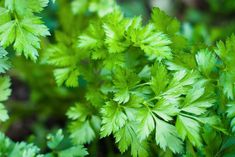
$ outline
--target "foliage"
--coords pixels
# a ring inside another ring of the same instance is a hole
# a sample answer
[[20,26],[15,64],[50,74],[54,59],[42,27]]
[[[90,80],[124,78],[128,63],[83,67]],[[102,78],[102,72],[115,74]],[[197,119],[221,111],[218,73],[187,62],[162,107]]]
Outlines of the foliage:
[[[225,42],[219,41],[215,46],[210,46],[205,43],[198,44],[188,40],[182,32],[180,22],[173,18],[168,16],[158,8],[154,8],[150,20],[146,23],[142,22],[142,17],[127,18],[114,1],[92,0],[88,1],[82,0],[73,0],[70,6],[65,0],[55,1],[64,8],[57,14],[60,22],[60,28],[49,41],[42,42],[42,48],[43,52],[38,63],[52,66],[56,82],[58,86],[77,89],[79,97],[67,111],[69,139],[65,138],[61,130],[47,136],[47,147],[51,152],[44,155],[66,157],[84,156],[88,154],[83,144],[91,145],[100,138],[109,139],[116,144],[121,154],[130,153],[132,157],[159,156],[205,156],[234,155],[235,107],[234,109],[235,71],[234,66],[235,36],[231,35]],[[27,58],[36,61],[38,57],[38,50],[40,46],[40,37],[47,37],[50,33],[38,15],[48,4],[47,0],[20,1],[16,0],[5,0],[1,8],[0,37],[1,45],[6,48],[12,46],[17,54],[23,54]],[[0,152],[4,156],[43,156],[38,147],[24,142],[16,143],[1,134]],[[9,84],[9,78],[4,76],[0,80],[0,101],[5,101],[10,93]],[[9,68],[7,52],[1,47],[0,62],[0,73],[5,73]],[[1,113],[0,120],[5,121],[8,117],[7,112],[0,103]],[[63,146],[66,140],[70,141],[68,145]]]
[[50,34],[47,27],[46,27],[38,16],[35,14],[42,11],[45,6],[47,6],[48,0],[41,0],[39,1],[35,0],[31,1],[23,0],[24,1],[18,0],[9,0],[5,1],[4,8],[2,7],[0,8],[1,12],[1,17],[0,15],[1,21],[0,34],[1,34],[0,38],[2,46],[6,47],[12,44],[18,55],[23,53],[26,58],[31,58],[32,60],[36,60],[38,53],[37,49],[40,48],[40,41],[39,37],[44,37]]
[[[5,76],[0,76],[0,94],[1,92],[0,99],[0,120],[2,121],[6,121],[9,117],[7,112],[3,104],[2,103],[2,102],[7,100],[11,92],[10,88],[9,90],[10,85],[10,81],[9,77]],[[0,74],[5,73],[7,69],[8,70],[10,66],[9,65],[8,59],[6,55],[7,55],[7,51],[5,51],[1,46],[0,48]]]
[[51,153],[44,154],[40,154],[40,149],[36,146],[32,144],[28,144],[24,142],[18,142],[16,143],[12,141],[4,135],[1,132],[0,137],[0,143],[1,141],[0,148],[0,154],[1,156],[14,157],[51,157],[55,156],[62,157],[80,157],[85,156],[88,154],[86,150],[83,146],[79,145],[76,145],[65,148],[58,148],[62,141],[64,137],[63,133],[62,135],[62,130],[58,130],[55,135],[48,135],[48,141],[47,143],[49,148],[53,150]]

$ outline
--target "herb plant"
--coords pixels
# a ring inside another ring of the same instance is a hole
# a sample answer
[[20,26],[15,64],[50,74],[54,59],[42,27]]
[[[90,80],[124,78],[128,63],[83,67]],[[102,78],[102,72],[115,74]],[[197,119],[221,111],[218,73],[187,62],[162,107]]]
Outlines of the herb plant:
[[[49,65],[53,67],[53,73],[58,86],[77,89],[79,99],[71,105],[66,114],[69,120],[67,127],[63,130],[68,130],[69,134],[65,139],[61,129],[54,134],[48,135],[47,144],[49,151],[42,152],[37,146],[23,142],[13,142],[4,135],[0,133],[0,156],[20,157],[49,156],[69,157],[84,156],[88,154],[83,145],[88,146],[100,139],[110,139],[117,147],[119,151],[118,155],[123,156],[143,157],[152,156],[206,156],[210,157],[221,156],[234,156],[235,108],[234,100],[235,96],[235,54],[235,36],[231,35],[224,41],[219,41],[214,45],[209,45],[202,43],[189,42],[182,32],[180,22],[156,8],[152,9],[151,19],[147,23],[140,17],[129,18],[124,16],[121,10],[114,1],[94,0],[74,0],[71,4],[64,0],[56,1],[62,7],[57,16],[60,22],[58,30],[50,33],[40,16],[40,12],[49,4],[48,0],[5,0],[0,2],[0,41],[1,45],[0,52],[0,121],[6,121],[9,117],[2,102],[7,100],[11,92],[10,87],[10,80],[6,73],[10,66],[11,55],[7,56],[6,48],[33,61],[37,64]],[[61,146],[66,141],[70,141],[66,147]]]

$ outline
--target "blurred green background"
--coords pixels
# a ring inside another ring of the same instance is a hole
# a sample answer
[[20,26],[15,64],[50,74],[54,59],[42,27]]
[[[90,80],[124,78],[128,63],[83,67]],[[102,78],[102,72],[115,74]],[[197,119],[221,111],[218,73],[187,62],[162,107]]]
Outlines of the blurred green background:
[[[42,148],[45,148],[45,137],[47,133],[58,128],[62,128],[66,127],[67,118],[65,114],[69,106],[70,106],[80,99],[81,95],[82,95],[81,90],[77,89],[61,87],[57,87],[53,75],[51,66],[40,64],[42,65],[36,64],[27,60],[22,57],[13,57],[12,64],[12,69],[9,73],[12,79],[12,88],[13,92],[11,97],[6,106],[9,112],[11,118],[6,123],[2,124],[1,129],[4,132],[11,138],[16,141],[28,140],[35,143]],[[151,8],[158,7],[166,12],[170,15],[175,17],[180,20],[182,24],[181,31],[189,41],[196,44],[205,43],[209,45],[215,44],[216,41],[223,40],[228,36],[235,32],[235,0],[117,0],[118,3],[125,14],[125,16],[132,17],[141,15],[146,22],[149,18],[151,13]],[[42,14],[42,17],[52,33],[59,28],[59,20],[58,9],[62,9],[67,6],[60,6],[61,3],[52,4],[52,2]],[[61,0],[69,6],[71,1],[67,0]],[[48,41],[44,40],[42,45],[46,45]],[[53,35],[49,40],[54,41]],[[80,88],[82,88],[82,79]],[[91,149],[96,149],[91,146]],[[105,142],[101,140],[100,143]]]

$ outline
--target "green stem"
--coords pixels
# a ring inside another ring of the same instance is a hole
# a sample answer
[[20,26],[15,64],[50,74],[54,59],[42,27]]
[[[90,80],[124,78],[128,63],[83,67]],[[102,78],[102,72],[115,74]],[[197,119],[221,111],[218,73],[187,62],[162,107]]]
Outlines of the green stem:
[[137,88],[149,85],[151,84],[148,82],[145,83],[139,84],[133,87],[133,88]]
[[160,97],[158,96],[156,96],[152,98],[147,100],[146,102],[150,102],[154,100],[160,99]]

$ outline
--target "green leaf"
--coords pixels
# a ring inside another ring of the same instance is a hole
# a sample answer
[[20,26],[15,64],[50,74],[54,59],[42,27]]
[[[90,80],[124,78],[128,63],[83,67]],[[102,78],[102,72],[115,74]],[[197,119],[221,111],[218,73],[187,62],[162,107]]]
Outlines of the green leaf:
[[145,109],[140,109],[140,110],[137,116],[137,121],[140,121],[139,125],[138,123],[138,128],[137,133],[138,137],[140,140],[141,141],[145,140],[155,128],[155,122],[153,117],[152,112],[151,112],[146,108],[147,109],[143,108]]
[[120,130],[115,133],[114,134],[116,143],[118,143],[118,147],[122,154],[123,153],[124,153],[132,143],[133,139],[132,141],[132,134],[130,134],[134,131],[132,129],[129,125],[125,125],[125,126],[120,129]]
[[[140,110],[138,114],[137,115],[138,126],[137,133],[139,140],[142,141],[149,137],[150,133],[155,129],[155,139],[157,144],[164,150],[166,150],[166,148],[169,148],[172,152],[177,153],[181,153],[183,149],[183,143],[180,139],[177,133],[176,128],[172,125],[165,122],[156,117],[153,113],[155,113],[159,115],[168,120],[172,117],[169,116],[171,114],[170,112],[168,116],[163,110],[162,114],[160,114],[161,112],[160,110],[154,109],[152,112],[149,107],[144,109],[138,109]],[[164,115],[166,116],[161,116]]]
[[196,63],[195,56],[191,54],[193,53],[181,52],[183,53],[178,53],[178,54],[174,56],[173,60],[169,61],[166,61],[166,64],[168,69],[173,71],[188,70],[195,69],[196,67]]
[[112,133],[114,133],[124,126],[127,120],[127,117],[123,111],[121,107],[121,106],[114,102],[107,102],[105,106],[101,109],[102,117],[102,126],[100,132],[101,130],[101,137],[104,137],[110,135]]
[[81,145],[77,145],[59,152],[58,155],[58,157],[83,157],[88,155],[87,149],[85,148]]
[[64,136],[61,129],[60,129],[55,133],[57,134],[52,135],[54,134],[49,134],[47,137],[47,144],[50,149],[54,149],[61,143],[64,138]]
[[128,102],[130,98],[130,94],[128,90],[128,88],[122,88],[124,89],[119,89],[119,91],[115,93],[114,101],[116,101],[120,103],[124,103]]
[[5,156],[8,155],[12,148],[12,141],[8,138],[1,132],[0,133],[0,151],[1,149],[0,154],[1,156]]
[[[14,47],[16,51],[17,54],[21,55],[23,53],[27,59],[28,57],[35,61],[36,60],[38,56],[38,51],[36,50],[40,48],[40,44],[39,41],[40,41],[39,37],[44,37],[50,34],[47,27],[46,26],[42,24],[42,22],[39,18],[35,17],[31,18],[25,18],[19,23],[16,22],[16,26],[17,25],[15,29],[16,34],[15,38]],[[1,31],[1,26],[0,29]]]
[[4,10],[4,14],[0,14],[0,19],[3,18],[5,23],[1,22],[0,25],[0,42],[3,47],[6,47],[12,44],[18,55],[24,54],[25,57],[31,59],[35,61],[37,59],[38,55],[38,50],[40,47],[40,37],[44,37],[50,35],[48,29],[43,23],[40,18],[34,15],[33,13],[38,13],[43,10],[44,7],[48,5],[48,0],[33,0],[29,1],[25,0],[19,1],[21,0],[7,0],[6,2],[5,0],[5,5],[8,10]]
[[100,117],[98,117],[94,115],[92,115],[92,112],[93,108],[87,104],[76,103],[76,105],[72,107],[68,110],[67,115],[69,119],[73,120],[73,121],[69,126],[69,128],[71,135],[70,135],[73,141],[78,144],[90,143],[96,136],[96,131],[97,133],[100,129],[101,123]]
[[105,34],[103,28],[102,28],[100,23],[93,23],[91,24],[90,24],[88,28],[84,34],[80,36],[79,35],[78,46],[79,48],[88,49],[90,49],[101,48],[101,47],[104,43]]
[[10,79],[7,77],[0,77],[0,94],[1,92],[0,97],[0,101],[6,101],[10,95],[11,94],[11,90],[9,89],[10,85]]
[[147,157],[149,153],[148,152],[149,148],[148,147],[148,143],[145,141],[139,141],[138,137],[137,139],[137,134],[135,133],[134,126],[131,122],[127,122],[120,130],[115,133],[114,134],[116,143],[118,143],[118,146],[120,150],[122,153],[126,151],[130,145],[131,149],[131,154],[133,157],[137,157],[139,156],[143,157]]
[[157,58],[158,60],[167,59],[171,59],[172,57],[170,46],[171,42],[166,35],[161,32],[157,32],[153,24],[149,24],[143,28],[132,28],[132,30],[130,26],[129,35],[129,40],[134,43],[134,46],[137,46],[141,48],[150,58],[150,59],[154,59]]
[[84,144],[89,143],[94,139],[96,135],[94,130],[93,129],[90,121],[88,120],[84,121],[80,121],[76,120],[78,121],[73,122],[69,125],[69,129],[71,134],[70,136],[74,143],[79,144]]
[[234,93],[235,89],[234,85],[235,79],[235,73],[229,72],[221,72],[219,80],[219,83],[223,90],[223,92],[227,97],[228,98],[232,100],[234,99]]
[[10,21],[11,17],[10,16],[9,10],[8,10],[4,8],[0,7],[0,25],[1,25],[9,21]]
[[180,24],[178,20],[175,19],[177,18],[173,18],[169,16],[164,12],[162,11],[158,8],[154,8],[152,12],[151,19],[154,24],[154,25],[158,31],[161,31],[165,33],[170,35],[174,35],[175,33],[179,32],[180,28]]
[[92,106],[96,107],[100,107],[103,106],[104,103],[105,105],[104,100],[104,99],[107,97],[95,88],[93,87],[90,88],[89,87],[86,93],[86,100],[90,102]]
[[189,90],[191,85],[196,82],[198,78],[198,74],[194,71],[190,71],[182,70],[180,71],[178,71],[173,74],[172,78],[169,82],[166,88],[160,93],[163,93],[159,96],[161,97],[157,96],[156,98],[164,98],[164,99],[169,101],[168,103],[172,104],[173,103],[178,104],[180,99],[180,96],[185,95],[188,91]]
[[157,96],[161,94],[162,94],[162,93],[166,88],[168,84],[169,79],[168,72],[165,66],[161,64],[157,63],[155,63],[153,67],[151,69],[152,77],[151,81],[151,85],[150,85],[152,89]]
[[124,103],[128,102],[130,98],[131,90],[134,86],[138,84],[140,80],[137,75],[133,71],[126,69],[119,68],[113,72],[115,72],[115,74],[113,80],[113,82],[115,86],[116,90],[114,98],[114,101],[117,101],[119,103]]
[[7,111],[2,103],[0,103],[0,120],[3,121],[7,121],[5,120],[9,119],[9,117]]
[[70,67],[72,68],[63,68],[54,70],[54,77],[55,75],[57,85],[60,86],[64,84],[64,82],[66,86],[70,87],[74,87],[78,86],[78,77],[80,74],[79,70],[76,68]]
[[207,49],[199,51],[196,55],[196,58],[199,70],[200,70],[204,75],[209,76],[211,72],[212,72],[216,65],[216,56]]
[[97,39],[94,38],[90,36],[86,35],[83,35],[79,37],[79,47],[84,48],[94,48],[98,47],[98,43]]
[[44,57],[45,62],[48,64],[58,67],[70,66],[75,64],[76,62],[76,60],[73,55],[69,53],[70,50],[63,44],[57,44],[59,45],[54,45],[49,47],[47,50],[46,55]]
[[188,91],[188,93],[185,98],[184,103],[184,105],[182,109],[180,110],[197,115],[200,115],[206,112],[208,108],[214,105],[215,101],[215,100],[213,97],[213,95],[208,95],[205,90],[205,88],[207,81],[205,80],[201,80],[194,84],[192,89]]
[[16,37],[16,22],[14,21],[9,21],[11,20],[7,21],[6,22],[6,23],[1,24],[0,27],[0,41],[1,45],[6,47],[13,43]]
[[227,115],[228,118],[232,119],[230,124],[231,126],[232,132],[235,132],[235,104],[233,103],[229,103],[231,104],[227,104],[227,108],[228,107],[226,111]]
[[215,53],[216,51],[216,53],[224,63],[227,67],[227,68],[231,69],[229,68],[233,69],[233,66],[232,66],[234,62],[235,58],[232,54],[233,54],[235,47],[233,43],[234,43],[235,39],[235,35],[231,35],[231,37],[227,38],[225,42],[220,41],[216,43]]
[[12,152],[9,152],[8,156],[11,157],[19,157],[26,156],[33,157],[37,157],[37,156],[39,153],[39,148],[35,146],[32,144],[27,144],[23,142],[19,143],[16,143],[11,151]]
[[[110,14],[105,17],[105,21],[108,21],[103,24],[103,28],[105,32],[106,37],[105,42],[109,51],[109,53],[119,53],[124,51],[129,45],[129,43],[125,41],[125,37],[124,35],[126,28],[126,21],[123,20],[123,16],[121,12],[120,11],[116,11]],[[111,21],[113,22],[110,22]]]
[[201,145],[202,147],[202,143],[200,135],[200,126],[198,122],[190,118],[183,116],[179,115],[178,117],[177,115],[176,128],[178,133],[183,140],[187,137],[191,143],[195,146],[199,147],[199,149]]
[[7,51],[5,51],[1,46],[0,48],[0,74],[3,73],[4,73],[10,68],[10,64],[8,60],[8,57],[5,56],[8,54]]
[[4,57],[9,53],[1,47],[0,48],[0,59],[4,58]]
[[[125,61],[124,54],[120,53],[113,54],[98,54],[97,51],[93,52],[93,57],[96,57],[92,59],[97,59],[97,57],[99,58],[101,57],[102,59],[103,55],[105,55],[106,56],[104,62],[103,60],[103,65],[106,69],[111,70],[115,67],[124,67],[125,62],[123,61]],[[100,53],[103,53],[101,49]]]
[[5,3],[6,8],[7,8],[12,11],[16,11],[19,15],[23,16],[27,15],[31,15],[33,13],[37,13],[43,10],[43,8],[47,6],[49,1],[50,0],[29,0],[31,1],[25,0],[6,0]]
[[157,143],[158,144],[159,144],[161,148],[165,151],[167,147],[174,153],[182,153],[183,149],[183,143],[180,139],[176,130],[175,126],[169,124],[157,118],[155,118],[156,124],[156,130],[155,139]]
[[219,84],[222,89],[223,89],[223,93],[227,96],[228,99],[234,99],[234,93],[235,87],[234,89],[235,75],[235,70],[234,66],[235,58],[233,54],[234,54],[235,48],[234,44],[235,40],[235,36],[233,34],[231,37],[227,39],[225,43],[221,41],[217,43],[217,46],[215,50],[216,53],[220,58],[223,64],[222,71],[219,76]]
[[84,104],[76,103],[75,106],[71,107],[70,108],[67,113],[68,118],[73,119],[71,120],[76,120],[78,119],[82,121],[85,121],[90,113],[90,112],[89,108],[85,105]]
[[178,108],[178,104],[177,104],[174,102],[170,102],[170,101],[163,98],[159,100],[156,104],[153,109],[153,112],[166,121],[170,121],[173,120],[173,116],[177,115],[178,114],[180,110]]

